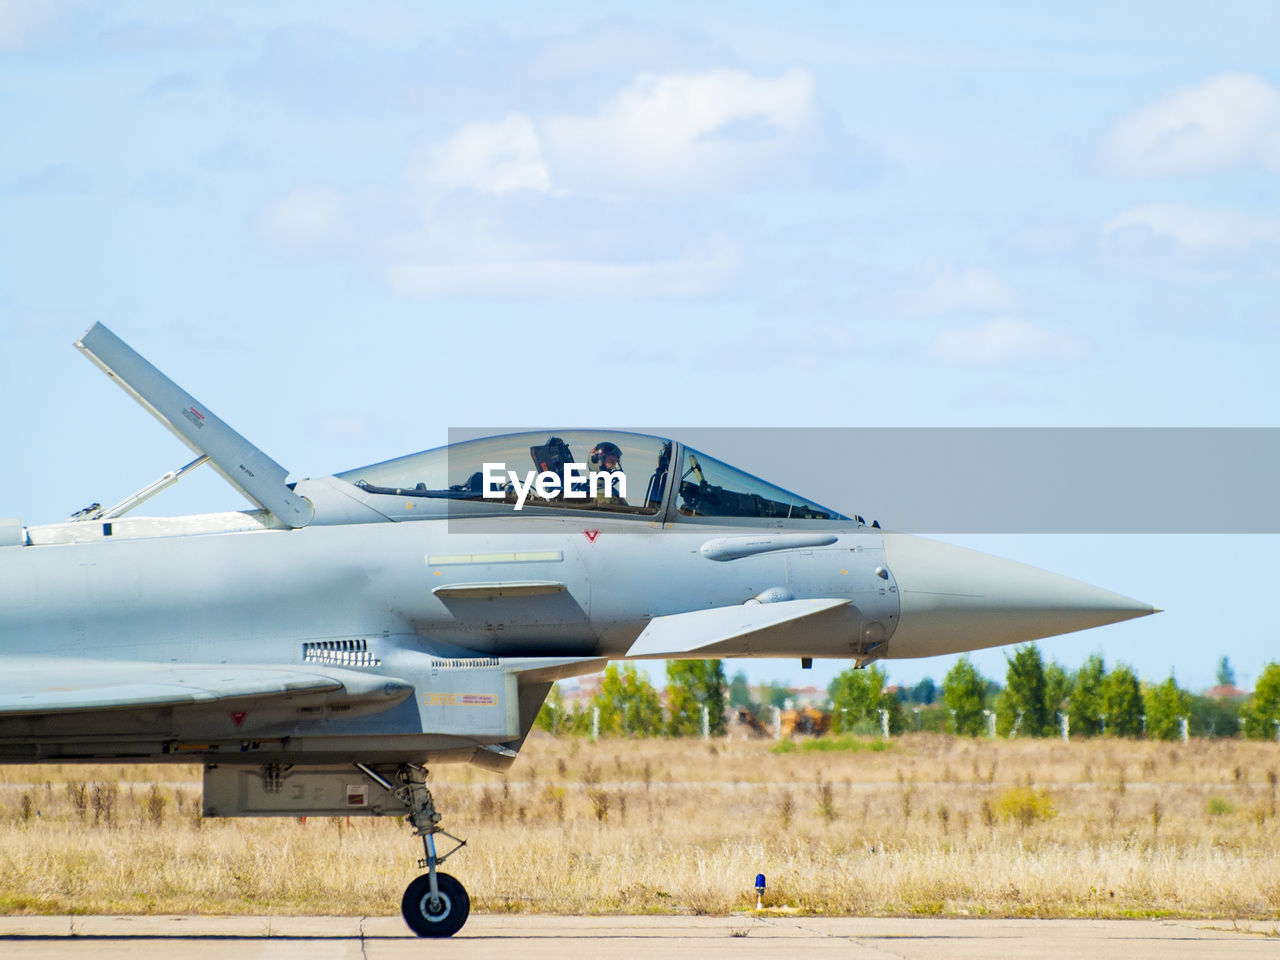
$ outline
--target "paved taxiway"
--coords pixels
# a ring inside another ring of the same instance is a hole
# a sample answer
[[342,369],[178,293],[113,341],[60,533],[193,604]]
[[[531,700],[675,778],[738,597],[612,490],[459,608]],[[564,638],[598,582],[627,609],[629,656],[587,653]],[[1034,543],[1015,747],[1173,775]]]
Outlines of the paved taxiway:
[[894,919],[789,917],[588,917],[477,915],[452,940],[424,942],[409,934],[399,917],[358,918],[310,917],[0,917],[0,955],[7,960],[34,958],[128,958],[132,960],[226,960],[244,958],[279,960],[422,958],[425,954],[477,960],[604,955],[621,960],[689,960],[706,957],[899,958],[903,960],[1022,960],[1072,958],[1087,960],[1161,960],[1280,957],[1280,923],[1213,921],[1161,921]]

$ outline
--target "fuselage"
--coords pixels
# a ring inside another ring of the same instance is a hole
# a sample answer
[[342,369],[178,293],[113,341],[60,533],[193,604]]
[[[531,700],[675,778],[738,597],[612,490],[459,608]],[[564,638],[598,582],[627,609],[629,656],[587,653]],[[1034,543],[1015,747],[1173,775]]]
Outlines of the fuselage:
[[[833,630],[824,649],[804,651],[804,656],[853,658],[860,650],[862,623],[876,623],[879,637],[888,639],[899,612],[895,586],[874,572],[885,565],[883,536],[866,528],[837,531],[834,545],[768,552],[723,563],[708,561],[698,549],[711,538],[749,536],[745,527],[704,527],[688,532],[621,521],[544,518],[524,520],[517,534],[466,531],[486,521],[448,520],[311,526],[295,530],[254,528],[253,514],[224,514],[230,527],[243,517],[243,531],[131,538],[127,522],[116,521],[112,535],[85,542],[39,543],[45,529],[55,538],[63,526],[32,529],[32,546],[0,550],[0,653],[80,658],[269,663],[296,661],[305,642],[411,637],[422,652],[450,655],[621,657],[652,618],[745,602],[775,588],[795,597],[838,597],[852,601],[842,632]],[[565,590],[541,597],[449,599],[438,594],[452,584],[531,582],[563,583]],[[774,656],[802,655],[788,649],[743,650],[741,655]]]
[[[0,548],[0,658],[11,678],[0,690],[0,761],[224,758],[232,751],[244,762],[381,762],[467,760],[500,767],[514,757],[553,681],[598,670],[610,659],[765,657],[876,659],[926,656],[1029,640],[1151,613],[1146,604],[1017,563],[878,528],[811,503],[670,441],[613,433],[629,463],[649,458],[634,475],[646,488],[585,502],[499,492],[496,503],[479,497],[476,477],[487,450],[530,451],[538,458],[571,449],[560,436],[531,447],[528,434],[477,441],[294,485],[291,495],[309,520],[284,522],[266,509],[171,518],[117,517],[24,528]],[[40,689],[27,698],[22,677]]]
[[[65,676],[69,686],[121,671],[145,685],[160,665],[224,665],[228,677],[263,666],[380,677],[414,692],[404,701],[294,695],[273,701],[0,716],[0,761],[104,759],[226,760],[229,751],[252,762],[471,761],[499,767],[511,757],[481,749],[506,744],[517,749],[552,680],[599,669],[606,660],[623,656],[655,619],[771,598],[838,597],[852,602],[765,646],[747,637],[723,655],[855,657],[871,632],[882,645],[897,617],[897,598],[876,570],[884,565],[881,535],[858,525],[829,532],[821,549],[772,550],[726,562],[710,560],[699,550],[709,539],[750,537],[750,527],[703,525],[683,532],[660,522],[602,516],[532,516],[495,528],[492,517],[394,516],[357,508],[356,502],[382,499],[328,478],[301,486],[319,506],[317,521],[298,530],[281,527],[261,510],[172,518],[131,518],[26,528],[21,543],[0,548],[0,661]],[[460,709],[454,702],[480,702],[484,709]],[[398,498],[400,510],[424,506]]]

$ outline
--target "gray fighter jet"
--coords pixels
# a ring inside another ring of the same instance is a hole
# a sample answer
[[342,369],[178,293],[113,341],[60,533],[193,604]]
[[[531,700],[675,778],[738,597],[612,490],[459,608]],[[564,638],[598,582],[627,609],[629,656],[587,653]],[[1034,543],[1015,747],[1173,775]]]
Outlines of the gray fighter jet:
[[[425,873],[410,882],[401,906],[408,925],[422,936],[449,936],[465,923],[470,901],[461,883],[436,868],[463,844],[445,831],[426,782],[428,765],[467,762],[498,771],[511,766],[553,682],[599,671],[609,659],[775,657],[873,659],[930,656],[1027,641],[1151,614],[1147,604],[1025,565],[888,530],[806,500],[670,439],[611,431],[547,430],[460,443],[329,476],[286,483],[286,471],[99,324],[75,345],[192,449],[197,458],[109,509],[93,504],[64,523],[31,526],[0,519],[0,762],[202,762],[205,816],[403,815],[423,842]],[[206,461],[259,508],[161,519],[130,516],[132,508]]]

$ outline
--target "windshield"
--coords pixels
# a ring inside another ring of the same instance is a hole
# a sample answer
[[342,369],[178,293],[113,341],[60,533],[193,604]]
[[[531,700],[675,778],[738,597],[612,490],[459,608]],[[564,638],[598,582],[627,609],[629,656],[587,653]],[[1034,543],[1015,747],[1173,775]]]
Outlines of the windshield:
[[505,435],[464,442],[345,472],[337,476],[372,494],[489,502],[509,505],[517,510],[541,507],[598,510],[628,514],[656,515],[665,494],[671,448],[669,440],[612,431],[545,431]]
[[846,520],[850,519],[830,509],[807,500],[708,456],[686,448],[679,482],[677,506],[678,514],[687,517],[746,517],[795,520]]

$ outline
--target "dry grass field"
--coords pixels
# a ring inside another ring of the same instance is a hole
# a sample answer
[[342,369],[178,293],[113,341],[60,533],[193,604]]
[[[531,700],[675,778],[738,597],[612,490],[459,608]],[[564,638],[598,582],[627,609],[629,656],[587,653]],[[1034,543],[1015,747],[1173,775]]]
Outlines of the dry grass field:
[[[827,914],[1280,918],[1280,820],[1276,819],[1280,747],[1273,743],[977,740],[916,733],[885,743],[850,739],[801,742],[782,753],[773,742],[533,739],[506,778],[467,767],[440,767],[431,774],[447,828],[472,842],[445,867],[467,884],[476,910],[581,913],[650,912],[726,913],[755,907],[754,876],[767,874],[766,906]],[[179,913],[394,914],[420,851],[408,828],[393,819],[201,820],[199,770],[191,767],[0,767],[0,913]]]

